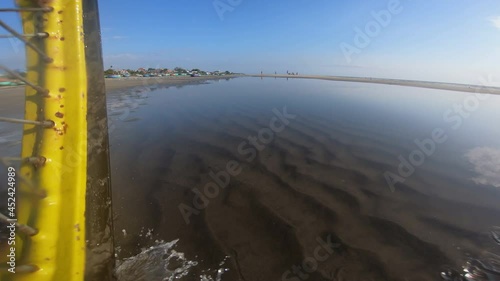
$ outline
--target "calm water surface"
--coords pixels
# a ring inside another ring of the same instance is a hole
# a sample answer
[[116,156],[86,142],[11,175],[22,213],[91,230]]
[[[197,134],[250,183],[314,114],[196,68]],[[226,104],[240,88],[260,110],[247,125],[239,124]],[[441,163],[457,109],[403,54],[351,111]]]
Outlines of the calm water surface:
[[[111,96],[109,102],[111,121],[113,180],[119,258],[135,256],[145,247],[157,245],[128,261],[120,270],[122,280],[162,280],[158,277],[182,275],[190,280],[499,280],[500,248],[498,235],[500,231],[500,156],[499,97],[404,87],[308,80],[240,78],[174,88],[140,88]],[[159,266],[144,266],[152,260],[159,262]],[[174,246],[158,243],[178,240]],[[161,263],[161,257],[170,259]]]
[[[179,87],[140,87],[110,94],[108,100],[110,122],[115,223],[120,280],[345,280],[349,281],[384,280],[500,280],[500,125],[500,97],[404,87],[324,81],[289,79],[240,78]],[[3,125],[0,129],[0,151],[4,156],[17,153],[21,133]]]

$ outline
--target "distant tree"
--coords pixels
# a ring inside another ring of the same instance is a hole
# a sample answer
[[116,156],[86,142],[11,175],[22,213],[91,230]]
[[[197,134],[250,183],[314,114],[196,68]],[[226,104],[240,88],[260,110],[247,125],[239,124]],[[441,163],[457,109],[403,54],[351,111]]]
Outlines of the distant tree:
[[191,70],[193,72],[201,72],[201,70],[196,68]]
[[223,72],[227,75],[231,74],[231,72],[227,71]]
[[115,71],[114,70],[110,68],[110,69],[105,70],[104,73],[106,75],[114,75],[115,73]]
[[175,72],[180,73],[186,73],[188,72],[184,69],[180,67],[175,67],[174,70]]

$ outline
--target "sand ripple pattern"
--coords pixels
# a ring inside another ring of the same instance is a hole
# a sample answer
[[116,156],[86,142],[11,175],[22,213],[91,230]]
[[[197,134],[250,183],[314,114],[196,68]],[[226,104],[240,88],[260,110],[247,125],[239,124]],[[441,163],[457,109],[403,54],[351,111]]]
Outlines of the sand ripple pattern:
[[[459,269],[468,263],[469,269],[497,270],[483,261],[487,252],[499,255],[498,232],[490,233],[491,225],[497,225],[500,212],[497,187],[478,185],[461,177],[470,174],[469,167],[460,165],[445,157],[430,158],[413,176],[391,193],[383,178],[383,171],[395,166],[398,154],[412,150],[412,140],[399,135],[397,130],[392,131],[363,125],[329,112],[307,110],[292,102],[274,104],[280,108],[285,105],[298,117],[249,163],[236,149],[240,143],[268,124],[273,106],[244,105],[228,102],[224,105],[209,102],[189,103],[187,98],[171,97],[165,111],[145,114],[135,127],[116,131],[113,149],[116,172],[114,179],[118,230],[126,228],[129,235],[120,241],[125,256],[137,254],[134,249],[143,244],[142,238],[130,234],[144,226],[154,228],[155,237],[169,241],[179,239],[178,248],[188,256],[195,258],[202,268],[217,268],[217,263],[228,255],[226,280],[262,281],[267,280],[422,281],[446,278],[447,269]],[[201,189],[210,181],[209,173],[223,170],[227,162],[233,160],[241,162],[243,170],[198,216],[192,216],[192,223],[186,225],[178,209],[179,203],[192,204],[194,195],[191,188]],[[320,239],[332,238],[339,247],[324,261],[318,262],[317,269],[307,274],[307,278],[283,279],[284,272],[312,257]],[[163,121],[152,124],[148,121],[148,114]]]

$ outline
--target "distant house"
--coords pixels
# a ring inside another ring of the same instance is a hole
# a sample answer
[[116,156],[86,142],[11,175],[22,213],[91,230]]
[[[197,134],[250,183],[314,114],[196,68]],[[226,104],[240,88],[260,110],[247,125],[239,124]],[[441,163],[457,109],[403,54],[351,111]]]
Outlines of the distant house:
[[161,75],[164,76],[168,76],[172,73],[174,72],[168,69],[162,69],[160,72]]
[[126,70],[118,70],[117,73],[122,76],[125,77],[130,77],[130,73]]

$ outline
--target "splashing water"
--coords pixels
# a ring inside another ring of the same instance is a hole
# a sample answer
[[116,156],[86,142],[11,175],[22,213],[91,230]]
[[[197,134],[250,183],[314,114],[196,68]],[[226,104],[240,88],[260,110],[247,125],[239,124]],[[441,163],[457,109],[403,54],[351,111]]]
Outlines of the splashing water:
[[460,272],[450,269],[441,273],[442,279],[449,281],[500,281],[500,268],[491,261],[481,261],[473,259],[468,261],[462,272]]
[[205,274],[200,275],[200,281],[220,281],[222,280],[222,276],[226,271],[227,273],[228,269],[223,267],[224,264],[229,257],[230,256],[226,256],[225,258],[219,265],[219,267],[221,268],[217,269],[215,280],[212,276]]
[[[178,241],[178,239],[167,243],[160,242],[156,245],[144,250],[137,255],[127,259],[117,266],[116,275],[119,281],[167,281],[180,280],[189,274],[191,269],[199,264],[195,261],[191,261],[187,259],[183,253],[178,252],[173,249]],[[217,270],[215,278],[207,274],[200,275],[200,281],[222,281],[222,275],[228,270],[223,267],[225,260],[219,264],[222,267]]]
[[[488,253],[489,255],[482,259],[470,259],[463,268],[462,273],[452,269],[449,269],[441,273],[442,279],[449,281],[500,281],[500,256],[492,253]],[[496,243],[500,245],[500,235],[498,226],[493,228],[495,229],[490,232],[492,238]]]
[[499,245],[500,245],[500,227],[495,227],[495,229],[490,232],[490,234],[493,240]]

